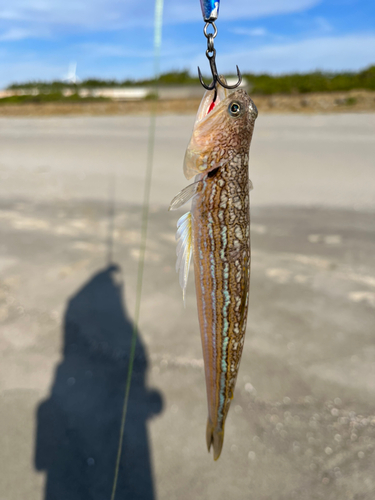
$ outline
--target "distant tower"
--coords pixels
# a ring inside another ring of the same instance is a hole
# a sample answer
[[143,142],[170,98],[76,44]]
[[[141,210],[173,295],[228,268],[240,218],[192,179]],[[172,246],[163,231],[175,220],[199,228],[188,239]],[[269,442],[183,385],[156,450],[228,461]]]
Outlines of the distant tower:
[[63,80],[69,83],[77,84],[80,80],[77,75],[76,72],[77,67],[77,63],[71,63],[69,66],[69,70],[67,75],[66,76]]

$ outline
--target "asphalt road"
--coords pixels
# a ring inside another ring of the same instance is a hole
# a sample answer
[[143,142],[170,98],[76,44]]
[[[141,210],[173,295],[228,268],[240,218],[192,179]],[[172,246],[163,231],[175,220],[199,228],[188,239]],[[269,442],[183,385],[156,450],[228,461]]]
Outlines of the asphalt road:
[[[193,280],[188,285],[186,310],[175,273],[175,224],[179,214],[166,212],[170,200],[186,183],[182,173],[182,160],[194,117],[164,117],[158,118],[149,235],[138,340],[116,499],[279,500],[372,500],[375,496],[375,219],[375,114],[318,116],[268,115],[259,117],[251,151],[252,205],[252,270],[250,310],[246,342],[236,390],[227,423],[223,454],[215,463],[205,448],[206,406],[204,380]],[[110,500],[133,324],[143,185],[147,153],[148,119],[139,117],[0,119],[0,500]]]

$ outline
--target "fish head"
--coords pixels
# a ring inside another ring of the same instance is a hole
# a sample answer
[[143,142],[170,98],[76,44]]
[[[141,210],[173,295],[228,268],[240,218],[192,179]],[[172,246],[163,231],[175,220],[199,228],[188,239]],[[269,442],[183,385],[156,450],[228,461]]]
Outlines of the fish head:
[[214,103],[214,90],[206,92],[199,107],[191,139],[185,154],[184,167],[185,178],[190,179],[196,175],[204,175],[217,168],[225,165],[233,158],[242,152],[248,153],[252,136],[255,121],[258,114],[256,106],[243,88],[230,92],[218,84],[217,97]]

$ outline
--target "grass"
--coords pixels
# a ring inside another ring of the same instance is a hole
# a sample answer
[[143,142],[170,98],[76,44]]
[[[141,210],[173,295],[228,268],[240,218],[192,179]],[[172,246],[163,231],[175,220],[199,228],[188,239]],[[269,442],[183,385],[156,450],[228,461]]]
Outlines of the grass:
[[[371,90],[375,91],[375,65],[358,72],[342,72],[332,73],[319,71],[303,74],[293,74],[277,75],[244,73],[244,76],[252,87],[251,91],[253,95],[294,94],[303,94],[319,92],[329,92],[348,91],[356,89]],[[78,89],[83,88],[109,87],[150,86],[156,83],[154,79],[136,80],[104,80],[92,78],[81,81],[78,85],[60,81],[44,82],[37,81],[13,84],[7,88],[12,89],[37,89],[43,96],[40,101],[27,101],[30,102],[45,102],[49,100],[75,100],[81,99],[77,94]],[[187,85],[198,84],[199,79],[185,70],[165,73],[161,75],[158,81],[159,85]],[[63,97],[63,89],[69,89],[74,92],[73,96]],[[37,96],[21,96],[29,99],[38,97]]]

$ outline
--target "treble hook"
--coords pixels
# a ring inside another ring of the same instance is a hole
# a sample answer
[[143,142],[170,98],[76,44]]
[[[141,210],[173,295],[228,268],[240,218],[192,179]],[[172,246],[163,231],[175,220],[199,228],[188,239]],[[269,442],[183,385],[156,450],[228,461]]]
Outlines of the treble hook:
[[[229,90],[237,88],[241,84],[242,80],[242,76],[238,67],[236,65],[237,70],[238,82],[234,85],[227,85],[225,81],[223,81],[218,74],[216,63],[216,51],[214,47],[214,39],[217,35],[217,29],[215,23],[208,21],[204,28],[204,34],[207,39],[207,45],[206,56],[209,61],[211,71],[213,79],[212,83],[209,85],[205,85],[199,66],[198,69],[198,73],[200,82],[206,90],[211,90],[216,89],[218,83],[223,87]],[[215,33],[207,33],[207,29],[210,24],[213,28]],[[216,93],[215,95],[215,101],[216,99]]]
[[213,79],[212,83],[210,85],[206,85],[203,79],[201,71],[198,66],[198,73],[200,82],[203,87],[207,90],[212,90],[216,87],[218,83],[223,87],[229,90],[239,87],[242,82],[242,76],[237,64],[236,66],[238,79],[237,83],[233,85],[229,85],[221,79],[218,73],[216,65],[216,51],[214,48],[212,51],[212,55],[210,55],[208,49],[206,52],[206,57],[208,58]]

